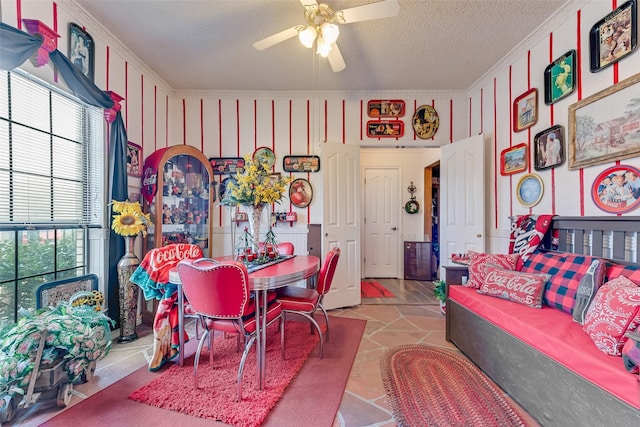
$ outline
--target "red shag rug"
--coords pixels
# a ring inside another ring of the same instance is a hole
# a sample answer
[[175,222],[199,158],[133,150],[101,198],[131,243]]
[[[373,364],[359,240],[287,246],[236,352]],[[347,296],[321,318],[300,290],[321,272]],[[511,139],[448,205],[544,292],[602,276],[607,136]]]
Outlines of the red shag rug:
[[236,336],[231,336],[226,338],[221,335],[214,340],[214,353],[213,370],[209,362],[209,353],[204,346],[198,369],[199,389],[194,389],[193,365],[194,356],[187,358],[183,367],[173,365],[159,377],[130,395],[129,399],[162,408],[180,412],[188,415],[219,421],[239,427],[259,426],[282,395],[285,389],[304,363],[318,342],[318,334],[310,334],[309,322],[288,321],[286,325],[285,344],[285,361],[280,358],[280,335],[277,329],[278,324],[271,325],[267,331],[267,346],[266,361],[267,365],[266,384],[264,390],[257,390],[255,344],[248,356],[244,367],[242,402],[236,402],[237,392],[236,378],[242,351],[236,351]]
[[361,298],[393,298],[394,294],[387,289],[378,282],[369,280],[368,281],[362,280],[361,283]]
[[452,352],[427,345],[402,345],[394,348],[385,353],[381,361],[381,373],[388,402],[398,425],[407,426],[462,426],[466,427],[525,426],[525,421],[512,404],[503,396],[503,392],[489,380],[487,376],[468,360]]

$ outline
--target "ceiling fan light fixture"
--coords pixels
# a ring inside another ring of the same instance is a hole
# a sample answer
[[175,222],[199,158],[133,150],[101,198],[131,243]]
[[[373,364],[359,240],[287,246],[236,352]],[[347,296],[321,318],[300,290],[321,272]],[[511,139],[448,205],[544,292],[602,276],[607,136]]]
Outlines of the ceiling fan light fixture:
[[329,46],[337,41],[339,34],[339,28],[336,24],[329,22],[324,22],[321,26],[321,31],[322,37],[326,44],[330,45]]
[[330,51],[332,50],[331,45],[326,43],[321,37],[318,37],[317,49],[316,53],[320,55],[321,57],[325,58],[328,56]]
[[317,36],[317,32],[315,28],[311,26],[306,26],[303,30],[299,31],[299,39],[304,46],[308,48],[311,48]]

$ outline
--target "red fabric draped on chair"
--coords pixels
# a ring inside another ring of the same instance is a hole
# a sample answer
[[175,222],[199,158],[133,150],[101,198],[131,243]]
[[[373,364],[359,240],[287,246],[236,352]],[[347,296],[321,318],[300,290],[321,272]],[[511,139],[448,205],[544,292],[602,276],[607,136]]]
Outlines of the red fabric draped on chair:
[[323,297],[330,289],[340,255],[340,248],[333,248],[326,256],[323,264],[319,273],[316,289],[311,289],[292,286],[287,286],[277,290],[277,295],[276,299],[282,306],[285,322],[286,324],[286,314],[291,313],[298,314],[308,319],[315,327],[318,332],[320,339],[320,358],[323,358],[323,346],[324,340],[322,332],[319,325],[313,315],[318,308],[321,309],[324,315],[326,324],[326,337],[328,340],[329,328],[329,319],[326,311],[322,304]]
[[[180,262],[177,267],[185,296],[191,301],[191,307],[199,316],[205,332],[197,348],[194,365],[195,388],[198,389],[198,365],[202,349],[205,342],[209,341],[209,350],[210,368],[213,369],[214,330],[242,334],[245,339],[245,348],[241,359],[237,377],[238,387],[237,401],[242,399],[242,375],[247,356],[257,336],[256,332],[255,299],[251,297],[248,274],[245,264],[234,261],[220,262],[205,258],[197,260],[185,260]],[[266,308],[266,327],[281,318],[281,305],[275,301]],[[284,339],[284,328],[281,326],[281,346]]]
[[[177,296],[177,287],[169,283],[169,273],[182,259],[196,259],[204,257],[202,250],[198,245],[186,244],[171,244],[160,248],[155,248],[147,252],[138,268],[133,272],[130,281],[142,288],[146,300],[155,299],[160,300],[155,316],[153,325],[154,337],[154,348],[152,357],[149,363],[149,371],[157,371],[166,361],[175,359],[178,354],[179,342]],[[186,313],[192,312],[186,303]]]

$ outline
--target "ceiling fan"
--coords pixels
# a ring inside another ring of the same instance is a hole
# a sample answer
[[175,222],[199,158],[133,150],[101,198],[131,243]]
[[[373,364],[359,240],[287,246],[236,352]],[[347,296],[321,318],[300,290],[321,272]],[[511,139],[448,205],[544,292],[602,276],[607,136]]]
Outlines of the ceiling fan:
[[295,26],[265,38],[252,44],[256,50],[263,50],[294,37],[298,36],[303,45],[310,48],[315,44],[319,55],[327,57],[333,72],[339,72],[347,67],[336,43],[339,33],[338,24],[346,24],[356,22],[397,16],[399,9],[399,0],[384,0],[338,11],[334,11],[330,6],[324,3],[319,3],[315,0],[300,0],[305,10],[304,14],[305,24]]

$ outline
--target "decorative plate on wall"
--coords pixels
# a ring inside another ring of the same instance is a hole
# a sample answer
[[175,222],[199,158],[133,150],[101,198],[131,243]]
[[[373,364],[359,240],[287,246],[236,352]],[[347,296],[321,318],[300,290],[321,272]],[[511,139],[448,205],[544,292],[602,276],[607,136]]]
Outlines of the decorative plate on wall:
[[539,203],[543,194],[543,183],[539,175],[535,174],[527,174],[522,177],[518,183],[516,193],[519,202],[525,207],[533,207]]
[[253,161],[259,161],[262,163],[266,164],[268,168],[272,168],[275,163],[276,159],[275,153],[271,148],[263,146],[264,147],[259,147],[254,151],[253,156]]
[[412,126],[417,137],[424,139],[431,139],[436,133],[439,126],[439,117],[435,109],[428,105],[423,105],[418,108],[414,114],[412,120]]
[[640,170],[630,165],[617,165],[608,168],[601,172],[595,179],[592,186],[591,194],[595,205],[605,212],[615,214],[626,213],[636,209],[640,206]]
[[290,185],[289,192],[289,198],[291,202],[295,207],[299,208],[303,208],[309,205],[313,198],[313,190],[309,181],[303,178],[298,178],[293,181]]

